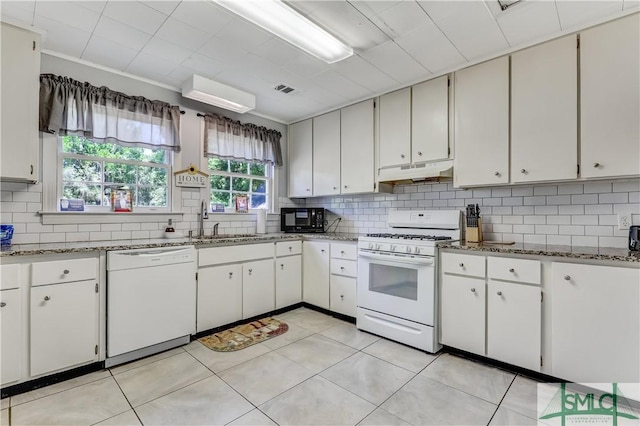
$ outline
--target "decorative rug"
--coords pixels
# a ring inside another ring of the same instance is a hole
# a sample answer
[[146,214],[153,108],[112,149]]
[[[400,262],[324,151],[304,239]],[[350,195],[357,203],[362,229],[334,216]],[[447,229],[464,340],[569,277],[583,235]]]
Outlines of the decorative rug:
[[214,351],[225,352],[236,351],[264,341],[283,334],[288,331],[288,324],[273,318],[269,317],[241,325],[201,338],[197,340]]

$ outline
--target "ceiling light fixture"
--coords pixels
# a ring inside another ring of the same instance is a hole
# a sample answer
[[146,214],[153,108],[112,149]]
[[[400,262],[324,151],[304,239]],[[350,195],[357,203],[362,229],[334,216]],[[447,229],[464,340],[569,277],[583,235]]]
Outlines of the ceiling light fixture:
[[194,74],[182,84],[182,96],[216,106],[239,113],[244,113],[255,108],[255,95],[251,94],[209,79],[199,75]]
[[212,0],[216,3],[234,13],[257,25],[306,52],[323,60],[328,63],[334,63],[352,56],[354,50],[347,46],[323,29],[303,16],[281,1],[277,0],[258,0],[254,1],[246,0]]

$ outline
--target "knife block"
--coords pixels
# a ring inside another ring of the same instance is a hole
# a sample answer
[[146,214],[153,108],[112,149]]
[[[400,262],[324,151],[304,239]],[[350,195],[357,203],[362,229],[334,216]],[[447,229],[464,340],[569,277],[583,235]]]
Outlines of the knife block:
[[478,227],[472,227],[466,226],[466,242],[480,243],[483,241],[482,226],[482,219],[478,217],[477,222]]

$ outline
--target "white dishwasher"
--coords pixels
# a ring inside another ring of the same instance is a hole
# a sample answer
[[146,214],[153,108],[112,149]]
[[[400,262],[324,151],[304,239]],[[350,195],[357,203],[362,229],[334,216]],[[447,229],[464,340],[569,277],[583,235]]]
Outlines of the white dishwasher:
[[108,367],[126,362],[188,343],[191,334],[195,333],[196,315],[196,251],[194,245],[153,249],[137,249],[107,252],[107,357],[104,365]]

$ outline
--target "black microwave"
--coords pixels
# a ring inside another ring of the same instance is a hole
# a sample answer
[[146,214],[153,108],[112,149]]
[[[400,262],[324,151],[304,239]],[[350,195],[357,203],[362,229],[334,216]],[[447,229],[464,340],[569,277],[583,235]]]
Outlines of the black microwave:
[[296,233],[325,233],[325,221],[324,208],[281,208],[281,231]]

